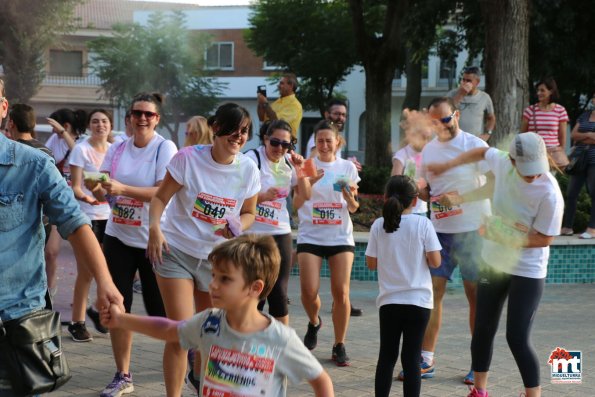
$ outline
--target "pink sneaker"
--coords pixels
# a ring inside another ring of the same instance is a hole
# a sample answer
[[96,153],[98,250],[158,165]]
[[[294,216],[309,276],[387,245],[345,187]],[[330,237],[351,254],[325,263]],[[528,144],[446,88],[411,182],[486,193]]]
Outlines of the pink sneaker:
[[484,393],[480,393],[475,387],[473,388],[472,388],[470,393],[469,393],[467,397],[488,397],[488,395],[487,391]]

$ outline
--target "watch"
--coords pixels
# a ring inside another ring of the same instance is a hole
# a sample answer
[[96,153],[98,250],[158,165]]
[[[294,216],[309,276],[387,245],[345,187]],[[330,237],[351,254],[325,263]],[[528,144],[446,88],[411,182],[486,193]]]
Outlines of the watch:
[[488,135],[492,135],[493,130],[492,132],[492,130],[489,130],[485,133]]

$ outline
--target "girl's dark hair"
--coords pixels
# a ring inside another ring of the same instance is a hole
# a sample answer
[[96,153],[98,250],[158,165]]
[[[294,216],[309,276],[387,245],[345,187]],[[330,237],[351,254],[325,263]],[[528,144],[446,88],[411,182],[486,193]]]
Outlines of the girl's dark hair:
[[162,108],[164,101],[164,96],[160,93],[155,92],[155,93],[142,92],[135,95],[133,98],[129,109],[132,110],[135,103],[138,102],[149,102],[154,104],[156,108],[156,114],[157,112],[160,116],[162,112]]
[[80,135],[85,133],[87,125],[87,113],[83,110],[79,109],[74,111],[66,108],[62,108],[52,113],[49,117],[55,120],[63,126],[67,123],[71,125],[73,131],[76,135]]
[[259,132],[259,136],[260,140],[264,145],[264,140],[265,136],[269,137],[277,130],[283,130],[289,132],[290,136],[290,141],[294,146],[297,142],[297,138],[293,137],[291,125],[283,120],[274,120],[272,121],[265,121],[261,126]]
[[101,113],[105,115],[108,119],[110,123],[111,128],[113,129],[113,116],[111,112],[105,109],[101,108],[96,108],[89,112],[88,115],[87,121],[87,125],[90,125],[92,116],[96,113]]
[[383,228],[388,233],[392,233],[398,230],[400,224],[402,212],[410,206],[414,198],[418,196],[418,189],[416,184],[410,177],[403,175],[394,175],[388,181],[385,190],[385,202],[383,206],[383,213],[384,221]]
[[243,121],[247,119],[249,122],[249,130],[248,139],[251,139],[252,135],[252,128],[253,130],[250,114],[244,107],[234,103],[227,103],[220,106],[215,113],[213,125],[217,131],[214,136],[224,136],[232,134],[239,128]]
[[560,97],[558,88],[556,82],[553,77],[547,77],[540,79],[535,85],[535,89],[536,89],[541,85],[545,85],[547,89],[552,92],[551,93],[549,99],[549,103],[558,102]]

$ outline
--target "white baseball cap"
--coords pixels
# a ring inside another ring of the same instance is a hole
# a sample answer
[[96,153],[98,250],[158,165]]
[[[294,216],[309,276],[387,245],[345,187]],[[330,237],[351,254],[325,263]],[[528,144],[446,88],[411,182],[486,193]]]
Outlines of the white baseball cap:
[[521,175],[526,176],[531,176],[545,173],[549,171],[549,165],[546,147],[542,137],[535,133],[531,132],[517,134],[511,143],[509,151],[511,159],[515,159],[516,167]]

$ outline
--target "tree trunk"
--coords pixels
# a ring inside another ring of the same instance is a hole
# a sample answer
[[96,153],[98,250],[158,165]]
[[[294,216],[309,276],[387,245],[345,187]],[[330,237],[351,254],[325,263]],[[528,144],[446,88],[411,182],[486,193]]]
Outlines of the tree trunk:
[[530,0],[481,0],[482,12],[486,30],[485,45],[485,61],[486,91],[491,95],[494,105],[497,122],[494,134],[490,140],[490,144],[495,145],[508,135],[518,133],[524,107],[527,105],[529,96],[528,77],[529,15]]
[[422,63],[419,61],[414,61],[412,56],[413,50],[411,49],[407,49],[406,72],[407,83],[405,96],[402,109],[403,108],[418,110],[420,109],[420,100],[422,88]]
[[380,65],[380,68],[369,66],[365,68],[366,84],[366,115],[365,164],[371,166],[389,166],[391,161],[392,154],[391,141],[391,114],[392,82],[394,74],[394,70],[386,70],[386,66]]

